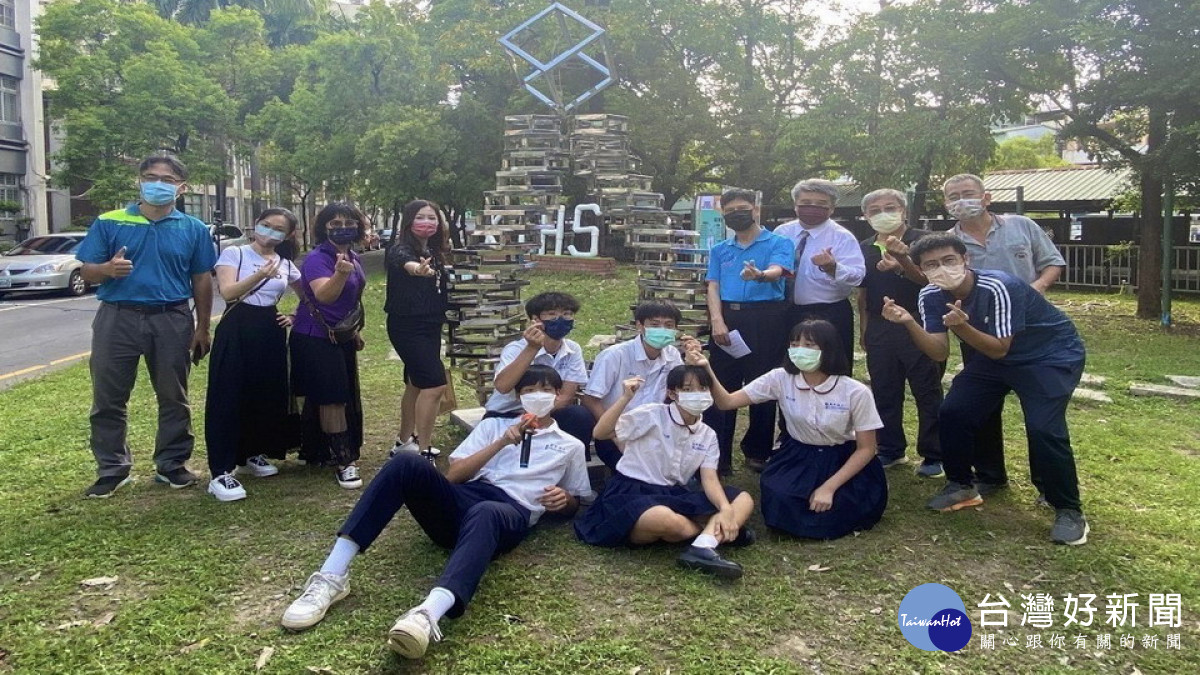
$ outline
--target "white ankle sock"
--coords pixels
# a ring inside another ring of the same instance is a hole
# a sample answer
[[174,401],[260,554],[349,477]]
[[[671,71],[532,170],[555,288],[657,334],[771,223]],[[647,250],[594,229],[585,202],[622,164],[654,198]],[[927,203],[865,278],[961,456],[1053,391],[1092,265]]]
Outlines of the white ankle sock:
[[714,536],[707,534],[700,534],[691,544],[696,547],[713,549],[717,548],[719,542]]
[[440,620],[455,604],[455,597],[453,593],[444,587],[435,587],[418,607],[427,611],[431,619],[436,622]]
[[360,549],[359,545],[350,539],[343,537],[338,537],[329,555],[321,568],[320,572],[343,576],[347,574],[352,560],[358,553]]

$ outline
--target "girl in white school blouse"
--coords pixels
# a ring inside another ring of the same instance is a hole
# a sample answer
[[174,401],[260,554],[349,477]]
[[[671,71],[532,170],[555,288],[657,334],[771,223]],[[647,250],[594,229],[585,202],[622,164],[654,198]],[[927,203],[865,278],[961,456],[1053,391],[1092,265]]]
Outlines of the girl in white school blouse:
[[[873,527],[881,518],[887,503],[888,488],[882,466],[876,458],[876,430],[882,427],[870,390],[850,377],[836,329],[824,320],[805,320],[791,330],[787,362],[780,368],[773,369],[730,395],[715,381],[712,390],[717,407],[728,410],[772,400],[778,401],[788,431],[778,452],[769,460],[761,478],[762,511],[766,525],[804,538],[833,539]],[[706,363],[700,354],[689,354],[689,363]]]
[[[600,417],[593,432],[596,439],[614,439],[621,454],[614,474],[595,503],[574,523],[577,536],[586,543],[599,546],[643,545],[659,541],[676,542],[693,541],[678,559],[678,565],[731,579],[742,576],[742,566],[721,557],[715,550],[720,543],[738,546],[753,543],[754,533],[744,526],[755,505],[750,495],[734,487],[722,487],[718,474],[719,450],[716,433],[701,420],[702,413],[712,405],[712,375],[703,367],[679,365],[667,374],[665,402],[643,404],[626,413],[625,409],[643,383],[640,377],[625,379],[623,395]],[[703,492],[689,489],[688,484],[698,471]]]

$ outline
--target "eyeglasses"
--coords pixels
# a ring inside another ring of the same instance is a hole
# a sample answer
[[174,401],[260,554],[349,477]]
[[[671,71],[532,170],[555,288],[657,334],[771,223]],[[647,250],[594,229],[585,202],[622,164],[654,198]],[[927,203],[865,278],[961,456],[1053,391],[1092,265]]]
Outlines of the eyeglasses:
[[962,256],[956,253],[946,255],[938,259],[926,259],[921,262],[920,269],[926,272],[932,271],[944,266],[952,267],[964,264],[964,260]]
[[173,185],[181,185],[185,180],[172,175],[140,174],[140,180],[146,182],[161,182]]
[[353,228],[357,229],[361,223],[357,220],[334,219],[327,223],[327,227],[332,229]]
[[904,208],[896,204],[891,204],[883,207],[874,207],[876,206],[869,207],[865,213],[868,217],[882,213],[902,213]]

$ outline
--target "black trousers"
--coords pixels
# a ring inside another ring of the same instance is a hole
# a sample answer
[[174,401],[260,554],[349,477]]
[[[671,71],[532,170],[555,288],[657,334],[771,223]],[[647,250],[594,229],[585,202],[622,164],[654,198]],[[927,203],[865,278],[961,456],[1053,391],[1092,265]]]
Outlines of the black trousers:
[[[784,340],[795,325],[806,319],[822,319],[832,324],[839,334],[841,347],[849,368],[853,371],[854,343],[855,338],[854,325],[854,311],[849,299],[831,303],[816,303],[800,305],[790,305]],[[784,348],[786,354],[786,344]]]
[[877,409],[884,426],[877,433],[878,454],[884,461],[904,457],[908,444],[903,425],[903,411],[906,382],[911,391],[916,405],[918,415],[917,452],[925,461],[934,462],[941,461],[942,455],[938,426],[938,414],[943,401],[942,377],[945,371],[945,364],[929,358],[907,337],[871,343],[869,335],[866,358],[871,388]]
[[452,591],[456,601],[449,613],[451,617],[460,616],[473,596],[492,559],[515,548],[530,531],[530,512],[498,487],[478,480],[460,484],[451,483],[425,458],[415,453],[399,453],[384,465],[368,486],[338,533],[355,541],[364,552],[405,504],[418,524],[435,544],[452,550],[448,561],[436,585]]
[[[711,366],[722,386],[729,392],[737,391],[750,381],[781,365],[787,348],[787,301],[753,303],[723,303],[722,313],[727,327],[731,332],[737,329],[752,353],[736,360],[715,344],[708,345]],[[776,402],[772,401],[749,406],[749,425],[739,447],[747,458],[766,460],[770,455],[774,438]],[[704,413],[703,420],[716,432],[721,453],[719,469],[726,472],[731,468],[733,439],[738,411],[722,411],[713,406]]]
[[[1008,478],[1004,453],[1003,413],[1004,399],[1001,399],[993,412],[980,422],[976,436],[974,451],[974,471],[976,480],[995,485],[1007,484]],[[964,342],[960,342],[961,354],[964,365],[974,358],[987,359]],[[1044,492],[1040,477],[1033,472],[1031,466],[1031,480],[1040,492]]]
[[1056,508],[1081,509],[1077,473],[1066,420],[1066,410],[1083,371],[1084,360],[1067,364],[1004,365],[987,358],[977,358],[968,363],[955,378],[942,406],[939,418],[945,470],[948,480],[969,485],[977,476],[974,471],[976,440],[983,421],[998,408],[1010,390],[1016,393],[1023,411],[1030,456],[1031,473],[1040,476],[1047,500]]

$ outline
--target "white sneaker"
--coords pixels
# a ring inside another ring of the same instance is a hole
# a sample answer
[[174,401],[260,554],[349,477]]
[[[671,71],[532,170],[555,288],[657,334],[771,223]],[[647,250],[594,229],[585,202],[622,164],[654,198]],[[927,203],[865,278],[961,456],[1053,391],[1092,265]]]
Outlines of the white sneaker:
[[426,610],[417,608],[413,608],[404,613],[396,622],[390,630],[388,637],[388,646],[392,651],[405,658],[412,659],[418,659],[423,657],[431,641],[435,642],[443,640],[437,622],[431,619]]
[[421,455],[426,458],[432,461],[441,455],[441,450],[432,446],[421,450]]
[[349,489],[357,489],[362,487],[362,481],[356,465],[352,464],[336,471],[336,477],[339,484],[342,488]]
[[227,502],[241,500],[246,498],[247,494],[244,488],[237,479],[230,474],[226,473],[213,478],[208,485],[207,492],[213,495],[218,501]]
[[419,452],[420,450],[419,444],[415,435],[410,437],[408,441],[404,442],[397,438],[392,448],[389,452],[389,458],[393,457],[400,452]]
[[247,459],[246,465],[239,465],[234,469],[237,474],[248,473],[258,478],[273,476],[279,473],[279,469],[269,462],[265,455],[260,454]]
[[341,576],[330,573],[315,572],[309,577],[304,591],[301,596],[291,603],[282,616],[281,625],[291,630],[303,630],[320,622],[330,607],[347,596],[349,592],[348,575]]

